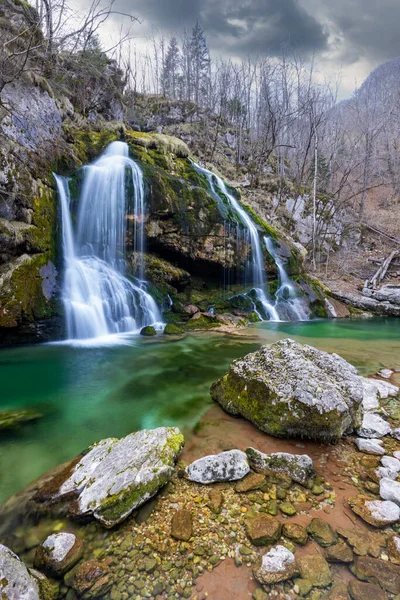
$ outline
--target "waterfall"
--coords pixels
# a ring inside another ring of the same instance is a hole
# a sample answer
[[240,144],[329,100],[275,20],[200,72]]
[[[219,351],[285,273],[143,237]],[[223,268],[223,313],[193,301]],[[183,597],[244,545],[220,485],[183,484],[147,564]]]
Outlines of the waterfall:
[[[55,175],[62,212],[62,245],[65,268],[62,292],[68,339],[100,338],[111,334],[127,332],[137,332],[145,325],[161,326],[161,317],[155,301],[146,290],[143,261],[144,241],[144,191],[142,170],[129,157],[127,144],[120,142],[112,142],[96,162],[84,168],[84,181],[78,209],[76,235],[73,230],[70,211],[70,196],[68,180]],[[130,175],[134,194],[134,248],[138,257],[138,277],[134,282],[127,278],[125,272],[125,259],[127,196],[127,179]]]
[[[255,224],[249,215],[242,207],[233,195],[228,190],[223,180],[212,172],[200,166],[193,162],[195,168],[206,176],[208,181],[214,198],[216,198],[221,210],[221,198],[219,192],[226,198],[230,206],[239,218],[239,220],[247,230],[251,247],[251,284],[253,287],[257,301],[260,303],[266,316],[272,321],[280,321],[279,315],[274,305],[269,299],[265,289],[267,287],[266,276],[263,253],[257,228]],[[221,213],[224,215],[226,210]]]
[[278,269],[279,285],[275,295],[275,307],[283,320],[291,320],[304,321],[309,320],[309,313],[297,293],[296,288],[286,271],[283,263],[276,251],[273,241],[270,237],[264,236],[264,243],[267,250],[273,259]]

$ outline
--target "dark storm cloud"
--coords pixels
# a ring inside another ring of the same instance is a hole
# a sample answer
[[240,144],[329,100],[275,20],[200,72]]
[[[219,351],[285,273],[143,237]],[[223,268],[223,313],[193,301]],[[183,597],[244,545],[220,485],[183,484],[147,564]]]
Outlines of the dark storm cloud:
[[[160,30],[178,33],[185,27],[189,28],[198,20],[205,30],[211,48],[225,54],[244,56],[258,54],[278,55],[283,45],[289,43],[300,51],[307,53],[326,48],[327,38],[322,25],[295,0],[136,0],[133,10],[145,21],[144,26],[152,25]],[[127,0],[121,0],[127,8]]]

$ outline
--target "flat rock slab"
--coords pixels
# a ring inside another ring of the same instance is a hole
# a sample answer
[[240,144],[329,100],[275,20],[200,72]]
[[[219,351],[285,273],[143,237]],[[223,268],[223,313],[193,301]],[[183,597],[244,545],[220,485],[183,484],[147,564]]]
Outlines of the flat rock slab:
[[184,444],[184,439],[178,428],[161,427],[153,430],[143,430],[121,439],[108,438],[93,445],[76,465],[71,475],[62,484],[51,500],[58,500],[74,498],[74,502],[70,504],[71,510],[76,516],[91,515],[107,527],[111,527],[123,521],[132,511],[155,495],[160,488],[168,482],[173,473],[175,462]]
[[201,458],[193,462],[186,469],[186,476],[192,481],[199,483],[206,484],[220,482],[225,482],[239,480],[246,476],[250,470],[246,454],[239,450],[231,450],[214,455],[209,455]]
[[21,560],[10,549],[5,546],[0,544],[0,591],[2,600],[51,600],[52,596],[48,591],[46,594],[46,588],[51,589],[50,583],[42,574],[37,574],[41,577],[36,577],[32,574]]
[[361,407],[364,391],[363,384],[355,368],[338,355],[326,353],[307,345],[302,345],[290,339],[284,339],[237,360],[233,361],[227,374],[212,385],[211,396],[229,413],[246,417],[263,431],[278,437],[302,437],[328,442],[335,441],[358,425],[361,419]]
[[176,512],[173,516],[171,522],[171,535],[174,539],[184,541],[188,541],[192,537],[193,531],[193,522],[192,513],[188,510],[183,509]]
[[254,469],[260,473],[272,471],[289,475],[292,480],[304,485],[316,475],[312,459],[307,455],[297,455],[281,452],[265,454],[253,448],[246,448],[246,454],[250,464]]

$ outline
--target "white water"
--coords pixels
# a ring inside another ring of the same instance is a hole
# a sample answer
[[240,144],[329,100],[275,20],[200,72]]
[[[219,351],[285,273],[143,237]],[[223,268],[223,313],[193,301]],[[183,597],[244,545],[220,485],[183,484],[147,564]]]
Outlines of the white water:
[[275,307],[281,317],[286,316],[286,319],[282,318],[282,320],[289,320],[304,321],[309,320],[309,314],[300,297],[298,297],[296,289],[287,272],[282,261],[277,253],[273,242],[271,238],[264,236],[263,240],[267,250],[273,259],[278,269],[279,285],[275,295],[276,300]]
[[[268,298],[264,288],[267,284],[265,277],[265,269],[263,253],[257,228],[250,216],[241,206],[234,196],[228,190],[223,180],[215,174],[193,162],[196,169],[207,177],[211,189],[214,196],[220,198],[215,187],[216,184],[219,190],[227,199],[234,212],[238,215],[240,221],[245,227],[249,234],[249,239],[251,246],[251,257],[252,285],[258,301],[262,306],[265,313],[271,321],[281,321],[273,303]],[[259,315],[261,319],[263,315]]]
[[[73,230],[70,211],[70,198],[68,182],[65,178],[55,176],[61,204],[63,229],[62,242],[65,270],[62,291],[68,338],[74,340],[101,339],[114,334],[137,332],[145,325],[161,326],[161,317],[155,301],[146,290],[146,283],[143,278],[144,224],[144,193],[142,172],[136,163],[129,158],[127,143],[113,142],[96,162],[85,168],[85,176],[78,211],[76,236]],[[125,276],[125,255],[127,196],[126,180],[130,174],[134,193],[134,245],[139,261],[139,279],[134,283]]]

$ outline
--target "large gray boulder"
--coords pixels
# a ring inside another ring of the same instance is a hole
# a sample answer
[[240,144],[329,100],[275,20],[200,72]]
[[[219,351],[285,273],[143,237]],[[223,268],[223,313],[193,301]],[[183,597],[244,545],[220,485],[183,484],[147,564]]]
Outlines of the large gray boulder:
[[167,483],[173,474],[175,462],[180,453],[184,443],[184,439],[178,428],[161,427],[153,430],[143,430],[121,439],[108,438],[92,445],[76,465],[69,476],[52,494],[51,501],[75,498],[70,505],[75,515],[80,516],[91,515],[107,527],[111,527],[123,521],[132,511],[155,495],[159,489]]
[[278,437],[301,437],[330,442],[338,440],[342,435],[353,430],[361,422],[361,407],[364,391],[363,384],[355,368],[338,355],[326,353],[307,345],[300,344],[290,339],[284,339],[235,361],[231,365],[227,374],[212,385],[211,390],[212,398],[216,401],[228,412],[235,415],[241,415],[253,422],[261,430]]
[[200,458],[189,465],[186,469],[186,476],[192,481],[204,484],[219,482],[233,481],[241,479],[249,473],[250,469],[246,454],[242,451],[236,449],[220,453],[216,455],[210,455]]
[[2,600],[52,600],[51,586],[49,581],[41,574],[34,571],[31,572],[21,560],[10,549],[5,546],[0,544],[0,596]]

